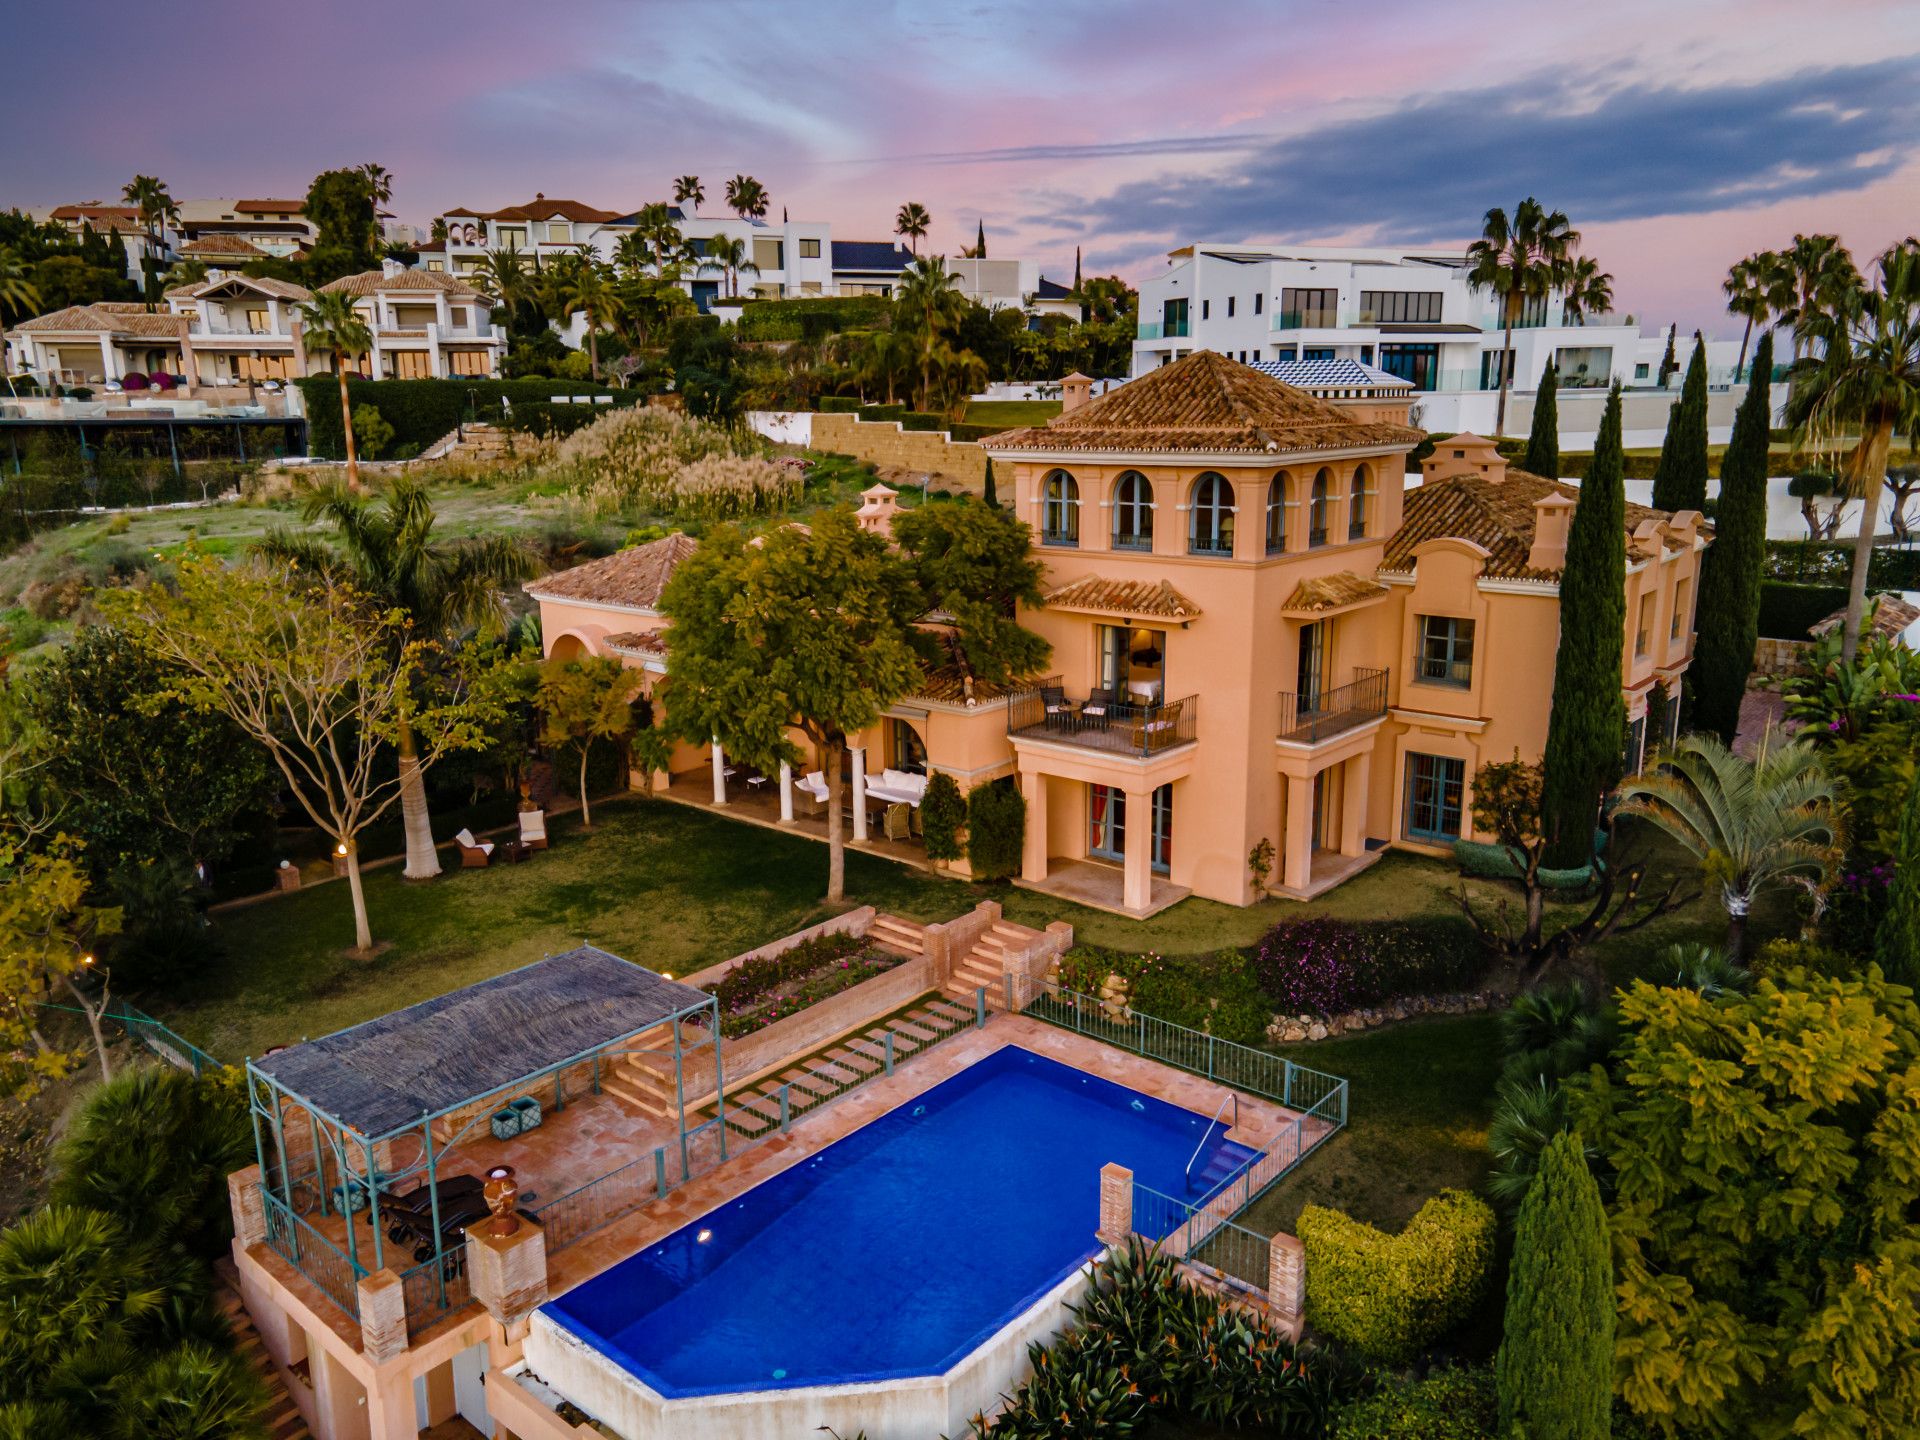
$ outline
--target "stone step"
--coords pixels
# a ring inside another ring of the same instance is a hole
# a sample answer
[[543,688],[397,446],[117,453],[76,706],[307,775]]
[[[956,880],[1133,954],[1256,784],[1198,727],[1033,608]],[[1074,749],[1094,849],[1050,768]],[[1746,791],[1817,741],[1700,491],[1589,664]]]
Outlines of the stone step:
[[629,1106],[655,1118],[664,1119],[671,1118],[672,1108],[650,1089],[643,1089],[630,1083],[624,1072],[603,1074],[601,1089]]

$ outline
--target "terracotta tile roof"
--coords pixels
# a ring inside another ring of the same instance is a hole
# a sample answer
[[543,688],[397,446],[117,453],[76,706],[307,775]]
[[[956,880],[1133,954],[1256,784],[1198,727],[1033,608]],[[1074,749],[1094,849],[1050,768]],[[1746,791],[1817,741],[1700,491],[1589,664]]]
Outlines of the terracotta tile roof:
[[101,204],[61,205],[50,212],[50,218],[57,221],[80,220],[98,223],[104,222],[136,229],[141,229],[138,208],[126,206],[113,206]]
[[1046,596],[1045,604],[1055,608],[1084,610],[1121,615],[1140,615],[1189,622],[1202,614],[1199,606],[1179,592],[1167,581],[1118,581],[1090,575],[1056,589]]
[[357,297],[400,291],[439,291],[455,296],[478,296],[479,292],[468,282],[450,274],[416,269],[404,269],[390,276],[382,269],[362,272],[340,278],[322,287],[321,293],[343,293]]
[[[1379,570],[1384,573],[1412,573],[1415,547],[1440,537],[1466,539],[1491,552],[1482,572],[1488,578],[1557,580],[1561,569],[1533,570],[1527,567],[1535,533],[1535,502],[1554,492],[1578,502],[1579,488],[1509,467],[1500,481],[1476,474],[1462,474],[1407,490],[1402,525],[1386,542]],[[1630,502],[1625,505],[1626,529],[1630,533],[1648,520],[1666,521],[1669,514]],[[1637,553],[1639,546],[1629,539],[1629,554]]]
[[285,214],[304,214],[305,201],[300,199],[246,199],[236,200],[233,207],[235,213],[257,214],[262,213]]
[[[185,328],[185,317],[164,311],[148,313],[135,302],[103,303],[72,306],[20,323],[15,330],[26,333],[70,333],[79,332],[164,338],[177,338]],[[132,309],[121,309],[120,304],[132,304]]]
[[1386,595],[1387,587],[1347,570],[1300,581],[1282,608],[1286,612],[1314,613],[1334,610]]
[[534,221],[558,217],[573,221],[608,223],[621,219],[620,212],[603,211],[574,200],[538,197],[524,205],[512,206],[490,212],[456,211],[447,213],[486,219]]
[[533,597],[562,601],[580,601],[649,610],[656,608],[661,594],[676,568],[696,550],[698,541],[678,532],[658,540],[525,583],[522,588]]
[[1045,425],[1018,429],[989,437],[980,443],[994,451],[1040,450],[1283,454],[1367,447],[1410,449],[1424,437],[1421,431],[1398,424],[1357,421],[1351,413],[1218,353],[1203,350],[1142,376]]
[[974,679],[958,664],[947,664],[927,671],[922,681],[911,693],[913,697],[936,703],[963,705],[970,703],[985,703],[1002,698],[1019,687],[1018,683],[1000,685]]
[[668,652],[663,632],[621,632],[606,636],[604,643],[615,652],[639,657],[644,656],[664,659]]
[[[1887,593],[1869,600],[1872,610],[1869,625],[1870,633],[1889,639],[1898,638],[1920,618],[1920,609],[1896,594]],[[1840,625],[1844,621],[1846,613],[1844,607],[1809,627],[1809,634],[1818,637],[1826,634]]]
[[189,242],[181,248],[181,254],[189,256],[243,256],[249,258],[264,257],[266,253],[244,238],[237,236],[206,236]]
[[168,289],[165,293],[168,298],[192,299],[212,294],[226,286],[235,285],[272,297],[304,303],[312,298],[312,292],[297,284],[268,277],[252,276],[235,273],[227,273],[217,277],[212,277],[192,285]]

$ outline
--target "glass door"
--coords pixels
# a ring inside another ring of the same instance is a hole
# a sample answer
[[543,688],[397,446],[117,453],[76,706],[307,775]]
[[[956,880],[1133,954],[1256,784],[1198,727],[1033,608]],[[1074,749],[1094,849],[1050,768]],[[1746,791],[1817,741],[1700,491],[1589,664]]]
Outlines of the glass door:
[[1173,809],[1171,783],[1156,788],[1152,797],[1152,845],[1151,864],[1154,871],[1161,874],[1170,873]]
[[1120,788],[1092,783],[1089,787],[1089,854],[1094,857],[1118,862],[1124,860],[1126,829],[1126,794]]
[[1316,622],[1302,627],[1300,631],[1297,676],[1298,712],[1303,715],[1317,712],[1320,707],[1326,652],[1326,622]]

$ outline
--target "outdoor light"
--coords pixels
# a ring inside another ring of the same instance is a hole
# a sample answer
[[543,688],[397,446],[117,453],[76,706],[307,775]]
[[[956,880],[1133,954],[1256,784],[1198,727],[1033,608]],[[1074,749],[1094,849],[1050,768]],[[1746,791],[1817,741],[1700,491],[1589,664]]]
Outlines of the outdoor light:
[[95,963],[95,959],[94,955],[90,953],[82,954],[81,961],[82,966],[90,966]]
[[661,978],[671,981],[675,977],[669,972],[661,972]]
[[344,858],[348,851],[347,845],[343,842],[336,845],[336,854]]
[[710,1242],[713,1232],[707,1228],[702,1228],[697,1234],[696,1238],[698,1243],[704,1244]]

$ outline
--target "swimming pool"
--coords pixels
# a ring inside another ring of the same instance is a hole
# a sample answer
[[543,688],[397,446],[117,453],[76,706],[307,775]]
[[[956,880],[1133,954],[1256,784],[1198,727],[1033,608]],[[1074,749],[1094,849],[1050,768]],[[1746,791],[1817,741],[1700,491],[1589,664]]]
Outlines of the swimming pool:
[[1109,1161],[1130,1168],[1139,1182],[1169,1195],[1188,1195],[1188,1162],[1206,1134],[1193,1174],[1196,1188],[1228,1178],[1254,1156],[1204,1117],[1009,1044],[962,1072],[542,1307],[549,1319],[665,1398],[876,1381],[942,1374],[1097,1254],[1099,1171]]

